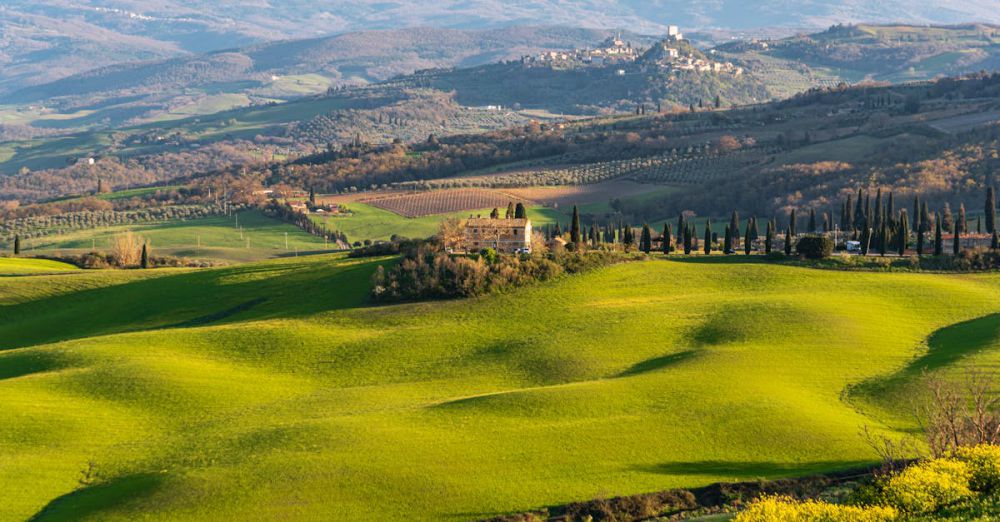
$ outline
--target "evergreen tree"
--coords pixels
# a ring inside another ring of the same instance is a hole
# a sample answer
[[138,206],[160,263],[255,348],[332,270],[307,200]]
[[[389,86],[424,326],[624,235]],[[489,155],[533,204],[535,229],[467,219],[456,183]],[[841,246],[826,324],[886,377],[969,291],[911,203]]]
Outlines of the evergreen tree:
[[490,214],[490,218],[493,219],[499,219],[499,212],[498,208],[494,208],[491,212]]
[[580,229],[580,220],[578,208],[576,205],[574,205],[572,219],[570,235],[571,233],[571,242],[575,244],[579,244],[581,240]]
[[746,232],[746,235],[744,239],[744,249],[745,255],[750,255],[752,251],[753,240],[751,236],[751,227],[748,225]]
[[892,220],[895,215],[895,211],[894,207],[895,205],[894,198],[894,194],[891,192],[889,192],[887,205],[886,206],[886,211],[885,215],[887,220]]
[[678,216],[677,230],[679,235],[683,236],[687,228],[686,220],[682,211]]
[[814,233],[818,231],[818,228],[816,218],[815,209],[811,208],[810,211],[809,217],[808,230],[810,233]]
[[994,231],[992,235],[991,242],[991,249],[995,251],[1000,250],[1000,234],[998,231]]
[[513,202],[509,202],[505,213],[505,219],[513,219],[515,215],[515,211],[514,207]]
[[832,231],[830,223],[831,219],[830,218],[830,213],[824,212],[822,216],[823,218],[822,229],[824,233],[829,233]]
[[961,244],[960,237],[957,226],[954,224],[952,225],[953,241],[953,255],[957,256],[960,252]]
[[932,221],[927,202],[926,201],[922,205],[921,212],[921,216],[922,232],[930,232],[932,225]]
[[640,248],[644,253],[649,254],[651,250],[652,242],[651,236],[651,232],[650,228],[648,224],[644,224],[642,230],[640,240]]
[[880,227],[880,231],[878,241],[878,248],[880,256],[884,257],[887,253],[888,233],[888,227],[887,222],[883,221]]
[[918,195],[914,195],[913,221],[912,225],[914,233],[915,232],[921,229],[922,225],[920,220],[921,216],[921,207],[919,197]]
[[750,236],[753,241],[757,241],[760,237],[758,223],[757,219],[755,216],[751,218],[751,234]]
[[13,247],[13,253],[15,256],[20,255],[21,251],[21,242],[20,237],[19,235],[15,235]]
[[785,236],[785,243],[784,247],[785,255],[790,256],[792,253],[792,237],[789,229],[786,227]]
[[986,231],[992,234],[996,229],[995,223],[996,213],[996,205],[995,190],[993,186],[988,187],[985,206],[985,217]]
[[943,255],[943,228],[942,220],[938,219],[937,218],[935,227],[934,246],[934,255],[939,256]]
[[663,254],[670,254],[672,248],[672,244],[671,229],[669,223],[665,223],[663,233]]
[[853,195],[849,194],[846,202],[844,210],[844,214],[842,218],[841,226],[842,230],[846,233],[852,231],[854,228],[852,201]]
[[862,190],[859,187],[858,191],[856,205],[854,211],[854,228],[859,230],[867,225],[864,223],[866,206],[864,202],[864,198]]
[[553,237],[561,237],[563,234],[559,222],[556,222],[555,225],[553,233]]
[[861,234],[860,243],[861,241],[862,254],[866,256],[869,254],[871,245],[872,237],[871,229],[866,227],[867,228],[862,229]]
[[526,209],[523,203],[517,202],[515,209],[515,216],[514,214],[515,219],[526,219],[527,217]]
[[712,251],[712,245],[711,224],[710,220],[706,221],[704,237],[704,252],[706,255],[710,255]]
[[958,225],[960,234],[968,233],[966,213],[964,203],[960,203],[958,219]]
[[765,234],[765,253],[769,255],[772,251],[774,236],[774,229],[771,221],[768,221]]
[[731,215],[730,223],[726,230],[727,235],[729,236],[729,240],[727,242],[727,254],[729,248],[735,249],[738,248],[739,226],[739,218],[738,213],[734,210]]
[[952,212],[949,203],[945,202],[943,206],[943,209],[939,219],[943,220],[942,221],[942,228],[949,231],[953,229],[954,222]]
[[905,209],[901,209],[899,220],[897,245],[900,256],[904,256],[908,246],[909,230],[908,231],[909,224],[909,220]]
[[683,247],[685,255],[690,255],[692,250],[692,235],[690,227],[686,226],[683,230]]
[[732,235],[731,230],[728,224],[725,229],[724,242],[723,253],[727,255],[733,252],[732,239]]
[[140,263],[140,267],[143,269],[149,269],[149,263],[147,245],[144,243],[142,247]]
[[874,226],[877,231],[881,232],[881,228],[884,220],[883,212],[882,199],[882,195],[881,186],[877,190],[877,194],[875,199],[874,208]]
[[311,205],[315,206],[316,204],[316,198],[314,189],[310,186],[309,195],[309,201]]
[[924,246],[924,232],[922,229],[918,229],[914,232],[917,234],[916,245],[917,256],[923,256]]
[[790,213],[789,219],[788,232],[794,238],[797,234],[797,224],[796,209],[793,208]]

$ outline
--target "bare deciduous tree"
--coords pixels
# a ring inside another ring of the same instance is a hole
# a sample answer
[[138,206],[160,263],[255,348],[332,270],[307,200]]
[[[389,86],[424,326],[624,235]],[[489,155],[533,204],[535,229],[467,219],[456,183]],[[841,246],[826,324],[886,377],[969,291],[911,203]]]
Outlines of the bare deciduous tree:
[[141,261],[143,239],[129,231],[122,234],[116,235],[112,240],[111,251],[117,265],[123,268],[135,266]]
[[962,385],[948,381],[939,376],[925,375],[923,380],[927,383],[928,395],[915,403],[914,411],[918,422],[926,435],[928,444],[934,457],[947,456],[962,446],[974,446],[982,444],[997,444],[1000,440],[1000,417],[996,410],[1000,400],[992,394],[989,377],[980,371],[970,371],[965,374]]

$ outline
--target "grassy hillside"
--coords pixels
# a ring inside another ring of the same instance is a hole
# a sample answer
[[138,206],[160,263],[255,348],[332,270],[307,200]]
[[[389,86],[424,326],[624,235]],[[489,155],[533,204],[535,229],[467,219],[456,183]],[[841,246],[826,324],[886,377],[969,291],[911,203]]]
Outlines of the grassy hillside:
[[72,271],[77,270],[76,266],[54,261],[38,259],[4,258],[0,257],[0,276],[9,275],[43,274],[48,273]]
[[[860,425],[903,431],[914,427],[901,420],[905,405],[859,391],[845,396],[847,386],[897,374],[919,357],[934,356],[935,368],[951,368],[968,349],[969,333],[934,334],[959,323],[999,312],[1000,277],[855,273],[813,270],[720,260],[636,262],[502,295],[475,300],[373,307],[366,304],[367,280],[379,261],[351,261],[322,256],[200,271],[87,272],[69,276],[0,279],[0,397],[5,413],[0,429],[0,486],[6,492],[0,518],[129,520],[151,515],[160,519],[304,519],[463,520],[578,499],[743,478],[770,477],[836,469],[871,461],[876,457],[857,434]],[[998,343],[996,323],[976,330],[976,355],[991,358]]]
[[186,221],[178,220],[163,222],[70,231],[24,240],[24,253],[28,255],[51,255],[80,253],[92,251],[108,251],[114,236],[130,231],[148,241],[154,255],[165,255],[228,262],[244,262],[294,254],[298,252],[309,252],[335,247],[325,244],[323,239],[308,234],[296,227],[265,216],[257,211],[238,212],[238,218],[221,216]]

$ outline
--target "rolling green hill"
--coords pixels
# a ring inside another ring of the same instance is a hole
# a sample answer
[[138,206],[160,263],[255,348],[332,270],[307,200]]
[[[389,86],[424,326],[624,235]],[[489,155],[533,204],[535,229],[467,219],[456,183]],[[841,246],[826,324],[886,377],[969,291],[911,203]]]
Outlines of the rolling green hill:
[[877,458],[857,433],[862,424],[898,434],[914,427],[905,417],[907,403],[850,386],[903,375],[919,362],[944,371],[997,354],[999,276],[844,273],[718,259],[640,262],[621,265],[502,295],[463,301],[377,306],[366,303],[368,279],[379,261],[348,261],[338,257],[315,257],[198,271],[99,272],[0,279],[0,404],[0,486],[5,492],[0,518],[133,520],[139,518],[182,520],[321,518],[347,520],[465,520],[568,501],[729,480],[793,475],[855,466]]

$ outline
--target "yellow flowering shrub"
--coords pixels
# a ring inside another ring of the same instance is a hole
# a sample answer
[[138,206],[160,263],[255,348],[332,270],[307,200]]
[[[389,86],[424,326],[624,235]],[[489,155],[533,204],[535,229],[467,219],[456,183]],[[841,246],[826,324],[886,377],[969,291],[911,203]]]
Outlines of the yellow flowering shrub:
[[971,471],[966,463],[955,459],[943,458],[921,463],[910,467],[889,479],[884,486],[885,502],[901,511],[918,514],[927,514],[972,496],[970,487]]
[[970,485],[972,490],[980,492],[990,492],[1000,489],[1000,447],[992,445],[979,445],[981,446],[959,448],[955,454],[956,458],[966,463],[971,472]]
[[772,496],[759,499],[751,504],[749,508],[739,513],[735,518],[735,522],[886,522],[898,520],[898,513],[894,508],[877,506],[873,507],[862,507],[838,505],[819,501],[811,501],[797,502],[790,498],[778,496]]

